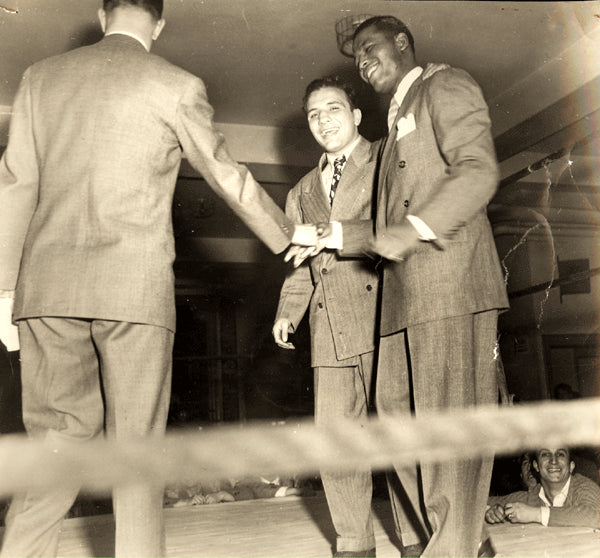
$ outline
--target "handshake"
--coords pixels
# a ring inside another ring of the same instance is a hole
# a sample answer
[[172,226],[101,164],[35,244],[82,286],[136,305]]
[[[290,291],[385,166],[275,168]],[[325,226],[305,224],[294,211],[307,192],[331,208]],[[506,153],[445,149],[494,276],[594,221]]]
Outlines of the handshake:
[[284,258],[285,262],[293,261],[294,267],[298,267],[301,263],[309,257],[314,256],[321,252],[326,247],[328,242],[331,238],[333,229],[330,223],[319,223],[317,224],[299,224],[295,225],[293,237],[291,241],[292,245],[288,250]]

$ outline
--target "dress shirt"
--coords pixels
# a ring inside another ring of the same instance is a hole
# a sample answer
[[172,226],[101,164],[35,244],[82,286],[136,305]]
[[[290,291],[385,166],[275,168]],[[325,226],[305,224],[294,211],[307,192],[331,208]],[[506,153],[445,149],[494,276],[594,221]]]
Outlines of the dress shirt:
[[396,91],[393,96],[388,113],[388,130],[391,130],[399,109],[411,86],[423,72],[423,68],[420,66],[416,66],[406,74],[399,84]]
[[[350,144],[340,153],[336,154],[325,153],[320,160],[320,164],[322,183],[327,199],[329,199],[331,183],[333,176],[335,159],[344,155],[346,159],[343,169],[347,163],[352,152],[361,139],[358,135],[355,140]],[[343,228],[341,223],[335,221],[330,223],[332,227],[332,233],[326,244],[326,248],[333,249],[343,249]]]
[[563,507],[567,497],[571,480],[570,476],[560,493],[556,495],[551,503],[545,493],[543,486],[540,488],[539,497],[544,503],[546,505],[541,507],[541,522],[543,526],[548,526],[550,514],[550,507]]
[[115,30],[105,34],[105,36],[113,35],[117,34],[124,35],[128,36],[136,40],[142,44],[146,50],[146,51],[150,52],[150,48],[140,37],[133,33],[128,31],[123,31]]

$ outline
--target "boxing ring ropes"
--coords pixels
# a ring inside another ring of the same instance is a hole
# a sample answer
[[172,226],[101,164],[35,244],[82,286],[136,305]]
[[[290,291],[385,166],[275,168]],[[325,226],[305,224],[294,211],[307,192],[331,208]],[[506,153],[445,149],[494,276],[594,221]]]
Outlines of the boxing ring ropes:
[[343,421],[324,427],[316,427],[311,419],[277,426],[265,423],[253,423],[214,427],[198,431],[169,432],[163,437],[148,437],[121,443],[102,439],[52,447],[45,442],[28,440],[24,435],[7,435],[0,437],[0,497],[24,490],[76,486],[91,492],[105,492],[117,485],[143,482],[172,484],[181,481],[206,481],[255,474],[283,474],[310,475],[325,469],[343,471],[370,466],[374,471],[390,468],[392,464],[474,458],[479,456],[511,454],[543,447],[600,445],[600,397],[571,401],[546,402],[471,408],[412,416],[398,416],[387,419],[372,418],[361,424],[351,421]]

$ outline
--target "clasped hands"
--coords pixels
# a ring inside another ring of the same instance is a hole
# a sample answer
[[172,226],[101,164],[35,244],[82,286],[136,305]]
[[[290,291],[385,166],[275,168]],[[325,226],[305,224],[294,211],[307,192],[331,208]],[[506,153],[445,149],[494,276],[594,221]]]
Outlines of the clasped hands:
[[531,506],[521,502],[510,502],[505,505],[497,504],[492,505],[486,510],[485,517],[486,522],[493,524],[508,521],[512,523],[541,523],[541,508],[537,506]]
[[[380,232],[364,245],[364,253],[370,256],[380,256],[391,261],[403,261],[413,252],[417,249],[420,241],[419,234],[413,225],[407,221],[393,225]],[[294,267],[298,267],[306,258],[316,255],[326,248],[328,241],[331,237],[333,229],[331,223],[319,223],[315,224],[296,225],[292,241],[293,246],[289,248],[284,258],[286,262],[293,260]]]
[[301,224],[295,225],[291,246],[284,257],[285,262],[293,261],[293,266],[297,267],[305,260],[309,257],[314,256],[321,252],[325,247],[332,233],[332,227],[330,223],[319,223],[317,224]]

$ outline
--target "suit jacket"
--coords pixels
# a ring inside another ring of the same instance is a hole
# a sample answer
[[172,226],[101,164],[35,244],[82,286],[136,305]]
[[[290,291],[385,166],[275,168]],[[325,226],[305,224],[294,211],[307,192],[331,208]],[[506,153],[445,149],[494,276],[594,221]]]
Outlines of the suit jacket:
[[423,242],[402,262],[385,264],[382,297],[381,335],[386,335],[416,324],[508,306],[504,281],[491,229],[485,209],[497,189],[498,173],[487,107],[480,89],[466,72],[454,68],[436,72],[430,79],[418,78],[411,86],[400,108],[394,125],[383,148],[379,174],[376,230],[379,235],[389,226],[403,222],[408,214],[419,216],[439,238],[438,248],[433,243]]
[[[600,488],[596,483],[580,474],[576,473],[571,476],[571,481],[565,502],[562,507],[551,507],[548,526],[573,526],[590,527],[596,529],[600,528]],[[511,502],[521,502],[530,506],[539,507],[546,505],[540,498],[541,483],[528,491],[519,491],[507,495],[490,497],[487,505],[499,504],[504,505]]]
[[372,207],[377,145],[361,138],[345,165],[332,206],[327,199],[321,181],[320,165],[304,176],[288,194],[285,213],[296,223],[311,223],[337,221],[342,222],[344,251],[326,250],[288,273],[282,287],[276,318],[289,318],[295,330],[310,305],[310,321],[312,366],[344,366],[349,364],[340,361],[374,350],[378,280],[373,261],[367,259],[342,257],[346,251],[352,253],[373,235]]
[[107,319],[151,324],[175,329],[173,262],[175,257],[171,218],[172,198],[183,153],[192,165],[273,252],[281,251],[288,245],[292,230],[290,221],[252,177],[247,169],[232,160],[226,150],[223,137],[213,128],[213,114],[202,80],[156,56],[148,53],[138,41],[125,35],[109,35],[99,42],[35,64],[26,71],[14,103],[9,143],[0,165],[0,290],[16,289],[14,319],[49,316]]

